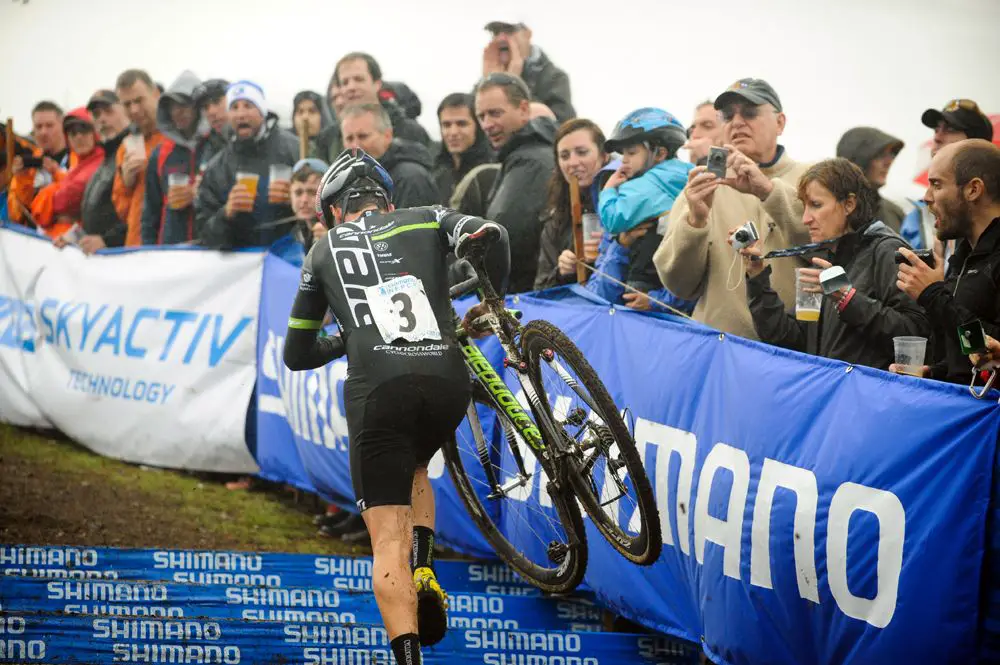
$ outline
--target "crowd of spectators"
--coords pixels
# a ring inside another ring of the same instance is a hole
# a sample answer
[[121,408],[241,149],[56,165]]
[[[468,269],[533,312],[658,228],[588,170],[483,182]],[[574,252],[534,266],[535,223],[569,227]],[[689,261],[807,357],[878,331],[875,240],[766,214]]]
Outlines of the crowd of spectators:
[[[895,372],[893,338],[918,335],[930,340],[922,377],[967,383],[974,367],[958,346],[956,327],[978,319],[991,337],[1000,337],[1000,159],[990,120],[972,99],[955,99],[920,115],[934,140],[925,198],[907,210],[879,193],[904,142],[882,129],[858,126],[845,133],[826,160],[804,164],[781,141],[787,114],[777,90],[760,78],[742,78],[690,111],[690,123],[661,107],[640,108],[626,115],[608,135],[596,123],[576,115],[569,78],[534,42],[528,26],[491,21],[480,81],[463,83],[435,107],[442,140],[433,142],[418,121],[422,102],[405,83],[388,81],[370,53],[350,52],[338,60],[324,94],[306,90],[294,95],[293,116],[282,127],[262,88],[251,80],[202,79],[186,70],[164,89],[145,71],[130,68],[67,114],[51,100],[34,105],[31,135],[19,141],[0,204],[3,220],[36,228],[61,248],[73,243],[88,255],[104,248],[193,243],[222,250],[267,245],[291,236],[305,250],[327,231],[312,209],[316,188],[327,166],[344,148],[360,147],[384,164],[394,180],[396,207],[440,204],[497,221],[508,230],[511,250],[511,293],[576,283],[616,305],[681,314],[731,335]],[[802,292],[822,296],[816,317],[795,316]],[[733,231],[752,221],[759,238],[734,250]],[[820,273],[836,265],[844,269],[846,283],[826,290]],[[725,147],[724,176],[707,164],[712,147]],[[575,223],[587,230],[580,245],[573,236]]]

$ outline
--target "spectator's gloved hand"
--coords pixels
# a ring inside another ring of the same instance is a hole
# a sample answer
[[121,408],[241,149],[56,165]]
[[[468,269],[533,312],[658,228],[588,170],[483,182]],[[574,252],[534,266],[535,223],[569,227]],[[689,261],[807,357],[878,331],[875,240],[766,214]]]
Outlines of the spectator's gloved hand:
[[479,318],[489,314],[484,303],[478,303],[468,310],[462,320],[462,327],[471,339],[478,339],[486,337],[492,334],[492,330],[483,326],[486,324]]
[[[763,252],[758,240],[749,245],[738,250],[742,258],[745,272],[748,277],[753,278],[760,274],[765,268],[765,264],[762,259]],[[737,231],[739,227],[734,227],[729,229],[727,236],[727,242],[732,245],[733,234]]]
[[754,195],[762,201],[766,200],[773,189],[773,184],[768,176],[764,174],[755,162],[729,143],[724,146],[730,151],[727,161],[727,176],[723,183],[743,193]]
[[972,354],[969,356],[970,360],[977,369],[984,370],[995,370],[1000,368],[1000,342],[987,335],[985,337],[987,352],[983,354]]
[[688,175],[688,182],[684,191],[689,204],[689,213],[687,219],[689,225],[695,228],[703,228],[707,225],[716,189],[722,182],[715,174],[707,172],[705,165],[692,168]]
[[230,191],[225,207],[225,214],[226,218],[231,219],[238,213],[247,213],[252,212],[253,208],[254,200],[249,191],[243,184],[237,183]]
[[898,251],[907,259],[908,263],[900,263],[897,282],[898,288],[916,301],[926,288],[930,285],[944,280],[944,260],[935,247],[935,269],[929,266],[908,248],[902,247]]

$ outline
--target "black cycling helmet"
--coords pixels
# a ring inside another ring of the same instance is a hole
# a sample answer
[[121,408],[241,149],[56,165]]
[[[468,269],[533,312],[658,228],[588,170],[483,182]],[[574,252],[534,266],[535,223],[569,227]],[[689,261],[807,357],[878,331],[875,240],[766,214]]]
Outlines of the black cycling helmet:
[[316,216],[330,228],[336,223],[331,209],[334,205],[344,210],[347,199],[365,193],[373,193],[380,196],[388,207],[391,202],[394,188],[392,178],[386,169],[376,160],[358,147],[341,153],[325,173],[318,187],[315,203]]
[[196,108],[201,108],[205,103],[226,95],[229,82],[223,79],[210,79],[201,83],[194,88],[191,96]]
[[633,111],[617,124],[611,136],[605,143],[605,152],[619,152],[626,146],[644,142],[667,148],[673,154],[687,141],[686,131],[682,123],[674,116],[668,112],[659,108],[645,107]]

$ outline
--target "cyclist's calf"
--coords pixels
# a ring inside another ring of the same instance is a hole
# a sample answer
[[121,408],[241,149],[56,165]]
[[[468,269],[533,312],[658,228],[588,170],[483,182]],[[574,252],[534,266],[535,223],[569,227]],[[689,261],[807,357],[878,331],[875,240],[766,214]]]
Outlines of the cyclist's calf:
[[416,613],[416,596],[410,565],[412,546],[412,515],[410,506],[378,506],[367,509],[363,515],[370,534],[374,558],[372,576],[373,590],[390,640],[400,635],[417,632]]

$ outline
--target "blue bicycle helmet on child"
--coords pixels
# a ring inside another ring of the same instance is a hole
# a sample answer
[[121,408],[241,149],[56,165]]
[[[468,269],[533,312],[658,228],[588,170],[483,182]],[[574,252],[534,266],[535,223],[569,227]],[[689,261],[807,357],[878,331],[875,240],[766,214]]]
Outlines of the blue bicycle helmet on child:
[[672,156],[687,140],[685,127],[677,118],[665,110],[653,107],[644,107],[631,112],[616,125],[611,136],[605,143],[604,148],[607,153],[620,152],[624,147],[638,143],[645,143],[649,146],[661,146],[667,148]]
[[393,180],[387,170],[375,159],[359,148],[353,148],[342,152],[325,173],[318,187],[315,202],[315,211],[318,218],[331,228],[336,223],[331,207],[336,206],[344,210],[349,199],[367,193],[373,193],[382,198],[387,208],[391,202],[394,188]]

